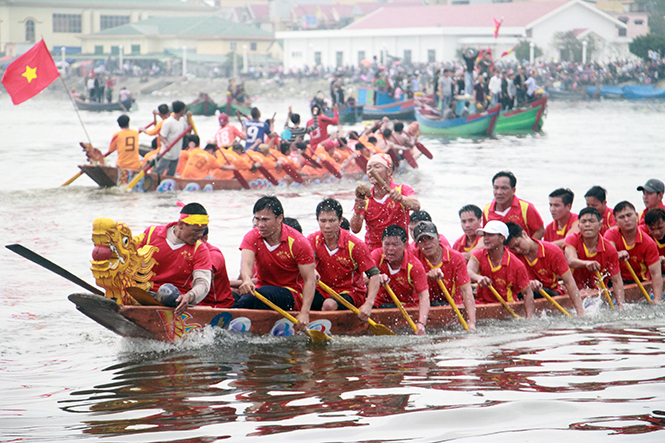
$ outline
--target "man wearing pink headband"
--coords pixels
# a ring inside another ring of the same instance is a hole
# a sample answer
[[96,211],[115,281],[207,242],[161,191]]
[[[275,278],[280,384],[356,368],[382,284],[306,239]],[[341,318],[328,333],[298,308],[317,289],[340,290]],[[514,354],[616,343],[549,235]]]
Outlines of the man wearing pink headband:
[[[381,236],[385,228],[391,225],[397,225],[407,229],[410,211],[420,210],[420,204],[412,188],[407,185],[396,185],[392,179],[393,167],[392,159],[386,154],[375,154],[369,160],[367,166],[369,181],[373,186],[369,198],[356,196],[353,216],[350,221],[351,230],[356,234],[363,228],[363,221],[366,225],[365,241],[371,251],[382,247]],[[369,171],[374,171],[389,186],[389,190],[384,189]]]
[[153,257],[157,262],[152,271],[156,274],[149,279],[153,283],[152,290],[156,292],[155,298],[166,306],[175,307],[175,314],[180,315],[191,305],[197,304],[206,297],[210,290],[212,275],[212,265],[209,251],[201,240],[208,226],[208,213],[200,203],[191,203],[184,206],[181,211],[179,220],[162,226],[151,226],[145,230],[139,246],[152,245],[158,248]]

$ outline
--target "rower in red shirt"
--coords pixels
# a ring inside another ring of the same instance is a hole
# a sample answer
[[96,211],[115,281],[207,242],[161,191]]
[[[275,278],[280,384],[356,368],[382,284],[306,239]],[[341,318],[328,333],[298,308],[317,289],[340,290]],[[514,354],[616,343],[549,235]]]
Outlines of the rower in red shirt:
[[645,217],[645,222],[651,237],[655,242],[658,248],[660,259],[662,266],[661,272],[665,271],[665,210],[658,208],[653,208],[646,212]]
[[503,245],[509,236],[508,228],[505,223],[495,220],[491,220],[482,228],[477,230],[476,235],[483,237],[484,248],[472,252],[467,268],[471,281],[478,283],[476,302],[481,303],[494,303],[498,301],[489,288],[491,284],[507,303],[518,301],[518,293],[523,295],[527,318],[532,318],[535,311],[534,299],[525,265]]
[[634,205],[627,201],[623,201],[614,206],[614,213],[618,226],[608,231],[604,237],[612,243],[617,250],[619,260],[625,262],[621,268],[621,277],[625,283],[633,283],[634,279],[628,269],[630,265],[641,281],[649,280],[652,284],[653,296],[654,303],[659,303],[662,295],[663,285],[660,257],[655,241],[645,232],[638,228],[637,221],[637,213]]
[[356,197],[353,215],[350,222],[352,232],[359,233],[365,221],[366,229],[365,241],[369,248],[373,250],[381,247],[382,234],[386,227],[394,224],[400,226],[406,231],[408,224],[409,211],[416,211],[420,209],[420,203],[413,190],[409,185],[396,185],[392,179],[393,169],[392,159],[386,154],[374,154],[367,163],[367,170],[373,169],[390,186],[390,192],[386,191],[370,174],[369,181],[372,186],[372,195],[368,198],[362,198]]
[[[414,230],[416,226],[421,222],[432,222],[432,218],[430,214],[426,211],[422,210],[417,210],[419,211],[414,211],[410,214],[408,227],[409,237],[413,239],[415,238],[414,234]],[[409,243],[407,247],[407,251],[414,256],[418,256],[418,247],[416,244],[415,239],[413,242]],[[439,239],[442,244],[450,249],[451,246],[449,242],[443,234],[439,234]]]
[[514,222],[521,226],[527,233],[531,237],[535,239],[542,239],[545,231],[545,227],[542,218],[533,204],[516,197],[515,193],[517,180],[513,173],[508,171],[500,171],[492,178],[493,191],[495,199],[484,208],[483,215],[483,222],[484,226],[489,220],[498,220],[504,223],[510,222]]
[[466,205],[459,210],[460,223],[464,234],[454,242],[452,249],[461,253],[468,262],[472,251],[483,247],[481,239],[483,238],[476,235],[476,231],[482,227],[482,210],[478,207],[474,205]]
[[431,221],[422,221],[415,227],[413,235],[418,249],[417,256],[427,273],[431,306],[447,305],[448,302],[438,282],[440,278],[456,304],[464,303],[468,318],[468,325],[471,330],[475,330],[475,303],[466,266],[466,261],[460,253],[443,244],[436,227]]
[[180,315],[191,305],[199,304],[209,292],[212,278],[212,268],[209,251],[201,240],[208,224],[209,218],[205,209],[200,203],[190,203],[182,208],[179,221],[170,223],[164,226],[152,226],[146,229],[140,238],[139,247],[147,245],[157,246],[157,250],[153,256],[157,263],[152,270],[155,274],[149,279],[153,283],[152,290],[157,291],[157,299],[167,306],[175,307],[175,314]]
[[[328,133],[327,129],[329,125],[339,125],[339,114],[337,104],[333,105],[334,117],[332,118],[325,116],[319,106],[315,104],[311,109],[312,110],[312,114],[316,116],[318,120],[318,127],[317,127],[309,133],[310,139],[309,141],[311,146],[315,149],[319,144],[328,139]],[[309,127],[313,127],[315,122],[314,117],[313,119],[308,120],[306,126]]]
[[616,297],[618,306],[622,307],[624,303],[624,292],[619,265],[618,255],[616,249],[611,242],[603,238],[600,234],[601,216],[595,208],[588,207],[581,210],[579,214],[579,222],[580,232],[566,237],[564,252],[570,267],[573,271],[573,276],[579,289],[592,288],[597,288],[596,270],[600,273],[604,281],[609,279],[612,283],[612,290]]
[[211,260],[213,277],[209,293],[198,305],[209,306],[216,308],[229,308],[233,307],[234,301],[229,279],[226,268],[225,259],[220,249],[208,242],[208,236],[209,232],[207,228],[201,241],[204,242],[209,251]]
[[[238,289],[239,294],[245,294],[234,304],[234,308],[255,309],[267,309],[265,305],[252,294],[256,290],[279,307],[286,310],[299,310],[297,329],[305,330],[309,323],[309,312],[315,297],[316,280],[314,255],[311,246],[305,237],[296,230],[282,223],[284,210],[281,203],[275,196],[263,196],[255,204],[253,210],[256,227],[246,234],[240,246],[241,254],[241,267],[240,278],[242,283]],[[319,304],[323,304],[323,297],[319,295]],[[258,280],[256,284],[251,280],[254,275]]]
[[[430,307],[428,285],[425,270],[418,259],[406,251],[408,237],[405,229],[401,226],[391,225],[385,229],[382,235],[382,247],[371,252],[371,256],[380,271],[380,285],[388,284],[404,307],[419,307],[416,335],[424,335]],[[375,300],[371,300],[368,293],[368,301],[373,301],[376,308],[395,308],[396,306],[385,288],[381,286]]]
[[643,201],[645,205],[645,209],[639,214],[639,227],[644,230],[647,230],[644,219],[645,214],[649,209],[656,208],[665,209],[665,205],[663,203],[663,196],[665,192],[665,184],[660,180],[653,178],[647,181],[644,186],[637,187],[637,191],[642,191],[643,195]]
[[570,189],[559,188],[549,194],[549,209],[552,216],[553,220],[545,229],[544,240],[550,242],[563,249],[566,236],[573,233],[579,232],[578,223],[578,216],[571,212],[574,194]]
[[613,215],[612,209],[607,206],[606,195],[606,190],[599,186],[594,186],[589,189],[585,195],[587,206],[595,208],[601,215],[601,223],[600,234],[602,235],[617,224]]
[[[316,270],[319,275],[319,280],[329,286],[344,298],[355,306],[361,308],[360,318],[366,320],[371,312],[372,303],[366,301],[368,291],[370,300],[374,300],[379,288],[379,271],[372,260],[368,249],[364,242],[340,227],[343,211],[341,204],[332,198],[326,198],[316,206],[316,215],[320,230],[309,235],[308,239],[316,257]],[[319,291],[326,299],[322,306],[322,310],[326,311],[344,309],[342,305],[326,293]],[[368,285],[365,285],[363,273],[369,278]]]
[[[542,289],[552,296],[562,295],[568,293],[579,316],[585,314],[580,294],[565,256],[561,248],[550,242],[531,239],[519,225],[510,222],[507,224],[509,231],[509,236],[506,242],[508,249],[518,257],[524,264],[529,274],[530,284],[535,297],[538,298],[536,294]],[[559,283],[559,279],[563,280],[566,291]]]

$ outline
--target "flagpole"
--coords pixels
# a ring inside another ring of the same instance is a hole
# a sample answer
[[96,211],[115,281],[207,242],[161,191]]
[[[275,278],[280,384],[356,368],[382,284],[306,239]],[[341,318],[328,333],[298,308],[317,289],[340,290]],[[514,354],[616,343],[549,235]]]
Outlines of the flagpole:
[[92,142],[84,123],[81,117],[77,106],[63,77],[62,74],[58,76],[60,77],[65,89],[67,95],[68,95],[77,115],[83,129],[89,142],[92,146]]

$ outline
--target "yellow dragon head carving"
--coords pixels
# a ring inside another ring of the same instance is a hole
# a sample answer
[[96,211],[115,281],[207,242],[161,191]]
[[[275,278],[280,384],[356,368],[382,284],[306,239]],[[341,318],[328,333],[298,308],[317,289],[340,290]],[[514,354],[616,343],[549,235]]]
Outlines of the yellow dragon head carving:
[[96,218],[93,223],[93,229],[92,240],[94,244],[92,265],[91,270],[98,286],[106,289],[106,297],[114,299],[118,304],[137,304],[131,296],[126,292],[125,288],[135,286],[148,290],[151,286],[150,278],[154,275],[152,269],[156,262],[152,256],[157,249],[156,247],[147,245],[139,249],[140,237],[133,237],[130,229],[126,224],[115,221],[109,218]]

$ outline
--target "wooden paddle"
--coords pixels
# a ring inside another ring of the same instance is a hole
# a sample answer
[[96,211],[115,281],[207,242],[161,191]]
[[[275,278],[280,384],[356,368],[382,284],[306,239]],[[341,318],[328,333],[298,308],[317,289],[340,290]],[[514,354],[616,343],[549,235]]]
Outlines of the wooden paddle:
[[390,186],[383,179],[374,169],[370,169],[368,172],[379,184],[386,192],[390,193],[391,191]]
[[653,304],[654,302],[649,295],[640,280],[633,268],[631,264],[627,261],[623,262],[627,267],[633,279],[637,284],[640,289],[640,290],[646,299],[650,304]]
[[148,306],[163,306],[160,302],[155,299],[149,292],[139,287],[128,287],[124,289],[141,305]]
[[410,316],[406,311],[402,304],[396,295],[387,283],[383,285],[383,286],[399,309],[406,320],[413,330],[415,334],[417,331],[417,327]]
[[416,169],[418,168],[418,164],[412,154],[409,148],[407,147],[402,150],[402,154],[404,158],[407,162],[412,168]]
[[301,153],[305,159],[309,161],[312,165],[314,167],[318,168],[322,168],[322,165],[320,164],[309,155],[306,151],[307,150],[302,150]]
[[[350,303],[331,288],[324,283],[319,280],[318,284],[322,289],[336,299],[340,303],[355,314],[358,315],[360,312],[357,307]],[[374,335],[397,335],[384,325],[376,323],[370,317],[366,320],[369,324],[369,331]]]
[[518,319],[523,320],[524,318],[515,313],[513,309],[509,306],[503,298],[496,290],[492,285],[489,285],[488,287],[501,304],[509,311],[514,318]]
[[[286,162],[281,165],[281,168],[296,182],[302,184],[303,182],[302,176],[287,162]],[[274,148],[275,141],[277,140],[277,136],[271,140],[270,147]],[[278,157],[269,151],[269,153],[276,162],[279,161]],[[274,114],[273,119],[274,121]]]
[[549,301],[559,310],[564,314],[569,317],[573,317],[557,302],[542,288],[540,288],[539,291],[540,294]]
[[[287,312],[266,298],[257,291],[255,290],[252,294],[268,306],[296,325],[299,324],[298,320]],[[332,338],[326,334],[320,331],[306,328],[305,332],[314,343],[320,343],[332,340]]]
[[[149,161],[141,170],[127,185],[123,190],[131,190],[145,175],[153,166]],[[169,146],[165,149],[163,153],[157,155],[155,159],[155,166],[159,159],[169,152],[174,145],[181,139],[193,128],[190,124]]]
[[461,324],[466,331],[468,331],[469,327],[464,318],[460,312],[457,306],[446,287],[443,281],[439,278],[437,282],[448,302],[455,312]]
[[[250,185],[247,181],[237,169],[232,169],[235,178],[237,179],[244,189],[250,189]],[[221,148],[217,147],[217,149],[220,153],[228,165],[232,165],[231,164],[230,162]]]
[[599,271],[595,271],[595,274],[597,278],[597,287],[604,293],[609,304],[611,308],[611,309],[615,309],[615,307],[612,300],[609,292],[607,288]]
[[417,141],[415,143],[416,148],[424,155],[429,159],[433,159],[433,156],[431,152],[421,143]]

